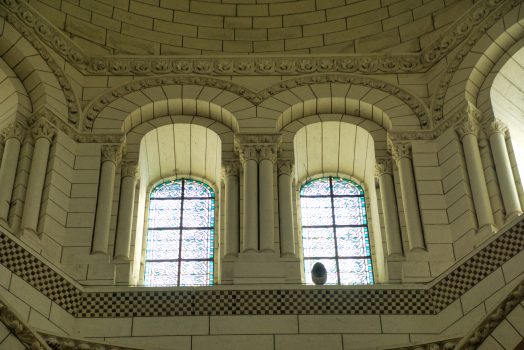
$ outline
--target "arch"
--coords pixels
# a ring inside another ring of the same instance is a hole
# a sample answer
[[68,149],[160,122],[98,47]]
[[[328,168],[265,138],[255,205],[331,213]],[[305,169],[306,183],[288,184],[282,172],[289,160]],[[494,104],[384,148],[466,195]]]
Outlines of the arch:
[[257,117],[268,118],[278,112],[276,130],[279,131],[295,120],[315,114],[334,113],[351,114],[375,121],[386,129],[419,130],[423,128],[430,128],[428,121],[425,104],[413,95],[391,84],[374,79],[368,78],[364,79],[349,75],[339,75],[335,76],[307,76],[305,80],[297,79],[281,83],[277,91],[273,86],[264,91],[275,91],[271,97],[261,103],[257,109]]
[[[44,106],[66,121],[72,124],[77,124],[79,111],[78,101],[67,77],[51,55],[34,35],[27,33],[23,36],[16,27],[5,21],[3,31],[0,35],[0,56],[18,77],[24,86],[32,103],[32,110],[35,111]],[[12,21],[19,21],[13,17]]]
[[32,112],[32,105],[28,94],[22,83],[16,75],[3,59],[0,59],[0,130],[4,129],[8,124],[16,120],[17,120],[23,123],[29,118]]

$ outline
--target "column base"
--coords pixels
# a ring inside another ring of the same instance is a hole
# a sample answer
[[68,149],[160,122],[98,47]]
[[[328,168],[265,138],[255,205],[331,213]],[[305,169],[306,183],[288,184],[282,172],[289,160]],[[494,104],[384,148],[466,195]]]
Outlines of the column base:
[[32,229],[27,228],[23,228],[19,230],[16,235],[17,237],[21,237],[25,235],[26,234],[32,234],[38,236],[36,237],[40,237],[40,236],[37,232]]
[[510,223],[516,218],[521,215],[522,215],[523,212],[521,211],[516,211],[518,212],[514,212],[507,215],[505,221],[504,225],[506,225]]
[[498,229],[495,225],[491,224],[487,224],[478,229],[477,233],[475,237],[476,242],[475,247],[476,247],[481,244],[487,239],[493,235]]

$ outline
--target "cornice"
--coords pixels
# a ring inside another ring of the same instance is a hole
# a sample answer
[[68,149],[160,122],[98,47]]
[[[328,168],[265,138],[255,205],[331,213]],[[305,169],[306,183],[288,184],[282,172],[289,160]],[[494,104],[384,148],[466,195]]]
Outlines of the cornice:
[[506,317],[524,298],[524,281],[521,281],[517,287],[515,287],[508,297],[503,300],[482,322],[475,327],[471,333],[467,336],[456,346],[454,350],[473,350],[479,347],[482,343],[490,334]]
[[0,300],[0,322],[5,324],[8,329],[30,350],[49,350],[49,347],[41,336],[31,330],[24,321],[13,312],[7,305],[3,300]]
[[69,37],[35,12],[31,6],[18,0],[1,0],[0,5],[6,9],[0,12],[1,16],[7,18],[9,14],[6,10],[16,17],[67,61],[85,74],[101,75],[180,74],[249,75],[293,75],[331,72],[373,74],[425,72],[456,47],[491,13],[505,2],[501,0],[483,0],[476,4],[433,42],[419,53],[409,54],[364,54],[313,56],[246,57],[242,58],[220,57],[176,57],[148,56],[90,57],[75,44]]

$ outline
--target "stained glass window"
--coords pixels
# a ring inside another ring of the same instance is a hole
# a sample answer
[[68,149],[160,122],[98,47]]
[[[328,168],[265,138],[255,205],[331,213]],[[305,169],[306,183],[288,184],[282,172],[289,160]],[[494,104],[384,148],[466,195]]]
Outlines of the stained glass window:
[[161,184],[151,191],[150,199],[146,253],[144,285],[149,286],[196,286],[213,284],[214,206],[214,191],[208,186],[198,181],[183,179]]
[[302,187],[300,194],[304,264],[306,283],[313,284],[311,277],[311,269],[316,262],[321,262],[328,272],[326,284],[373,284],[373,274],[364,193],[360,186],[350,181],[339,178],[329,177],[311,181]]

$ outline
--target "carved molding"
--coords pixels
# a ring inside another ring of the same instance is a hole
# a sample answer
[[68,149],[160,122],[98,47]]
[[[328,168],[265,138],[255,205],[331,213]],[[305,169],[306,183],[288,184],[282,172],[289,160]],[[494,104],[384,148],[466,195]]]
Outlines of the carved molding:
[[238,177],[240,172],[240,162],[237,160],[228,160],[222,162],[222,178],[225,178],[229,176],[234,176]]
[[293,160],[279,160],[277,164],[278,174],[279,175],[288,175],[292,177],[293,177],[295,168],[295,161]]
[[391,150],[393,158],[396,162],[403,158],[412,158],[412,147],[411,143],[402,142],[392,143],[392,148]]
[[10,310],[6,304],[0,301],[0,321],[5,324],[8,329],[30,350],[48,350],[49,348],[40,336],[32,332],[28,326],[14,313]]
[[507,298],[506,298],[467,336],[458,344],[454,350],[473,350],[479,347],[482,343],[490,334],[524,298],[524,281],[520,281],[522,282],[516,287],[512,291]]
[[117,145],[106,145],[102,146],[101,151],[102,155],[101,160],[102,163],[108,161],[110,161],[118,165],[122,159],[123,152],[122,147],[123,146]]
[[28,4],[15,0],[0,0],[0,15],[28,40],[39,53],[50,69],[56,78],[61,88],[67,103],[68,111],[68,122],[74,125],[78,125],[80,110],[80,106],[68,78],[64,72],[44,46],[40,40],[44,41],[58,53],[68,61],[73,61],[79,57],[80,49],[70,50],[72,43],[71,39],[66,36],[34,11]]
[[378,158],[380,159],[376,159],[375,168],[375,177],[379,178],[381,176],[384,174],[388,174],[393,175],[393,165],[391,159],[387,158]]
[[26,135],[26,127],[16,120],[15,122],[10,123],[1,133],[4,138],[5,142],[6,141],[11,138],[15,138],[19,140],[22,143]]
[[39,119],[44,118],[58,130],[63,132],[73,140],[78,143],[121,143],[125,142],[125,135],[121,134],[81,134],[51,111],[45,107],[42,107],[34,113],[28,120],[29,125],[34,125]]
[[134,179],[138,179],[139,177],[139,167],[136,161],[122,161],[121,164],[121,176],[122,178],[127,177],[133,177]]
[[56,129],[49,123],[48,123],[46,119],[45,119],[40,118],[37,122],[32,125],[31,129],[31,133],[34,141],[38,140],[40,138],[46,138],[50,143],[53,139],[56,134]]
[[45,341],[49,347],[53,350],[119,350],[147,350],[143,348],[134,348],[111,345],[104,343],[98,343],[90,341],[54,335],[48,334],[41,332],[41,336],[45,339]]
[[431,125],[427,107],[418,97],[396,85],[368,77],[348,74],[324,74],[322,75],[310,75],[286,80],[257,92],[235,83],[217,78],[190,75],[186,76],[173,75],[169,76],[149,78],[134,81],[117,87],[107,92],[99,98],[93,100],[86,108],[82,125],[83,130],[91,130],[98,114],[108,105],[123,96],[146,88],[167,85],[194,85],[207,86],[227,91],[238,95],[257,105],[279,93],[299,86],[323,83],[341,83],[367,86],[385,92],[398,98],[409,106],[420,121],[422,128],[429,129]]
[[398,348],[398,347],[393,348],[389,348],[386,350],[455,350],[455,346],[461,339],[451,339],[429,343],[413,345],[406,346]]
[[409,54],[391,54],[341,55],[337,57],[257,57],[229,58],[215,57],[211,58],[145,57],[128,56],[118,57],[90,57],[83,51],[64,33],[34,12],[30,5],[17,1],[9,0],[1,0],[4,11],[0,12],[3,17],[15,17],[42,40],[52,47],[67,61],[85,74],[108,75],[173,74],[181,74],[248,75],[258,74],[267,75],[285,75],[333,72],[374,74],[422,72],[426,71],[463,41],[471,32],[480,27],[480,23],[505,2],[501,0],[483,0],[476,4],[433,42],[419,53]]
[[488,138],[488,140],[490,136],[495,133],[500,133],[505,137],[508,129],[507,125],[499,119],[495,119],[494,121],[490,123],[485,127],[485,131]]

